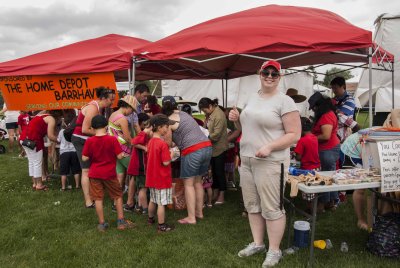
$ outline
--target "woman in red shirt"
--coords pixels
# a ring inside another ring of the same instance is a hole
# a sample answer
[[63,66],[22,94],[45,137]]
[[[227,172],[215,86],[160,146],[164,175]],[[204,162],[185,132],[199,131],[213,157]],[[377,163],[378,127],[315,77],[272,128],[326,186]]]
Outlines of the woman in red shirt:
[[57,142],[57,137],[55,134],[56,122],[61,118],[62,114],[62,110],[54,110],[49,112],[43,111],[38,114],[30,121],[28,126],[26,130],[21,134],[20,140],[23,141],[26,139],[33,141],[36,145],[33,149],[23,146],[28,158],[29,168],[29,175],[32,176],[33,186],[32,186],[34,190],[47,190],[47,186],[42,184],[42,163],[43,159],[44,139],[45,135],[52,141]]
[[[340,141],[337,135],[338,125],[338,120],[335,112],[335,108],[332,103],[331,98],[324,96],[318,92],[310,97],[309,101],[310,107],[315,113],[315,118],[312,133],[317,136],[318,142],[319,154],[321,165],[321,171],[332,171],[336,170],[336,164],[339,158],[340,146]],[[332,209],[336,208],[335,203],[338,199],[338,191],[321,194],[319,198],[321,203],[325,204],[325,207]]]

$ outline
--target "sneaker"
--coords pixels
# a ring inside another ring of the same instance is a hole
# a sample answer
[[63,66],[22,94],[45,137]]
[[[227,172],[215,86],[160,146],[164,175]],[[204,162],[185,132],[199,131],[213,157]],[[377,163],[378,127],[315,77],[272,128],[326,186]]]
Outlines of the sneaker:
[[103,232],[107,231],[105,230],[108,229],[109,225],[107,222],[102,223],[104,224],[98,224],[97,229],[99,230],[97,231]]
[[170,225],[168,225],[164,223],[165,224],[159,224],[157,229],[158,231],[158,233],[167,232],[174,230],[174,226]]
[[124,204],[123,209],[125,210],[123,211],[130,212],[134,212],[135,206],[134,205],[132,206],[127,205],[129,204]]
[[238,256],[241,257],[248,257],[253,255],[257,253],[264,252],[265,252],[265,245],[262,245],[258,246],[254,243],[256,242],[252,242],[243,249],[242,250],[238,252]]
[[279,251],[275,251],[269,250],[267,253],[266,258],[263,263],[262,266],[263,268],[267,267],[271,267],[276,265],[277,264],[278,264],[282,257],[282,253],[279,249]]
[[132,222],[132,221],[124,219],[118,219],[117,224],[117,229],[120,230],[132,229],[133,228],[137,226]]
[[147,215],[148,213],[148,208],[143,208],[141,215],[142,214],[143,215]]
[[111,209],[113,212],[117,212],[116,206],[113,204]]

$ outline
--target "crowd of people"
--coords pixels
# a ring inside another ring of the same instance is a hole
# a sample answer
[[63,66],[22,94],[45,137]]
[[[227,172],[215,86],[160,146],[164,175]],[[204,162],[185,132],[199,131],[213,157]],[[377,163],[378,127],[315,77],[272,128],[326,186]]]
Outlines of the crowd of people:
[[[277,89],[281,78],[281,66],[277,61],[270,60],[263,63],[259,70],[260,89],[250,96],[240,112],[236,107],[226,109],[218,105],[218,101],[203,97],[197,105],[205,115],[204,121],[192,117],[190,105],[179,106],[175,98],[171,96],[164,97],[160,106],[145,84],[136,85],[134,95],[127,95],[119,99],[117,107],[111,110],[116,91],[102,87],[96,88],[96,98],[80,109],[77,115],[72,111],[42,111],[31,117],[24,113],[15,117],[16,126],[7,121],[7,128],[15,130],[19,123],[22,128],[20,143],[28,158],[29,172],[34,190],[43,191],[48,189],[43,182],[43,157],[45,149],[44,137],[60,146],[61,191],[67,190],[67,175],[74,174],[75,188],[82,188],[86,208],[94,208],[98,217],[98,230],[104,232],[109,226],[104,218],[103,209],[104,191],[108,192],[117,213],[117,228],[122,230],[134,227],[134,223],[124,218],[124,212],[136,211],[148,216],[148,225],[158,223],[157,232],[168,232],[174,230],[174,225],[167,223],[165,207],[173,203],[173,178],[180,178],[183,182],[187,216],[178,220],[178,224],[195,224],[204,217],[203,208],[224,205],[227,186],[234,186],[235,163],[239,163],[240,184],[244,206],[249,222],[253,241],[238,253],[238,257],[247,257],[257,253],[267,251],[263,267],[275,266],[282,257],[280,245],[285,229],[286,218],[281,199],[284,190],[280,182],[282,176],[287,177],[292,148],[303,169],[327,171],[337,169],[347,154],[341,151],[341,145],[358,126],[353,118],[355,103],[346,91],[345,80],[340,76],[332,80],[331,86],[335,95],[332,99],[317,92],[307,100],[314,114],[313,118],[301,118],[296,103],[306,101],[305,97],[297,94],[297,90],[289,89],[286,95]],[[319,202],[319,212],[337,207],[339,197],[337,191],[321,195]],[[361,228],[365,228],[365,221],[362,217],[358,223]],[[268,236],[268,250],[263,242],[266,232]],[[123,193],[127,191],[127,198],[124,205]],[[314,197],[306,196],[308,202]]]

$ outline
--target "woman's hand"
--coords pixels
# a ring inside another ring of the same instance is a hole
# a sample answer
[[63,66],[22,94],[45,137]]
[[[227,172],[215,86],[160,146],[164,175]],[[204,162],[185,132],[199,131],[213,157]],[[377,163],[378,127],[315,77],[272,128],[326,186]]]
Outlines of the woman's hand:
[[238,121],[240,116],[239,112],[236,107],[233,107],[231,111],[230,110],[229,115],[228,117],[230,121],[236,122]]
[[261,158],[265,158],[269,156],[271,154],[272,150],[272,149],[269,144],[262,146],[258,151],[257,151],[255,156]]

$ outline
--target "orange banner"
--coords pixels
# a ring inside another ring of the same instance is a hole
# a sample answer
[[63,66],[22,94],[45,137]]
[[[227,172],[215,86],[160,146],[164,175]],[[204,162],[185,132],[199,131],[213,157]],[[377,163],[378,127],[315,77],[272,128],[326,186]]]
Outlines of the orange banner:
[[[112,72],[104,73],[78,74],[34,76],[10,76],[0,77],[0,89],[9,110],[47,110],[80,108],[87,103],[96,98],[96,93],[95,88],[102,86],[110,89],[114,89],[117,93],[115,80]],[[118,94],[116,94],[115,106],[118,101]]]

